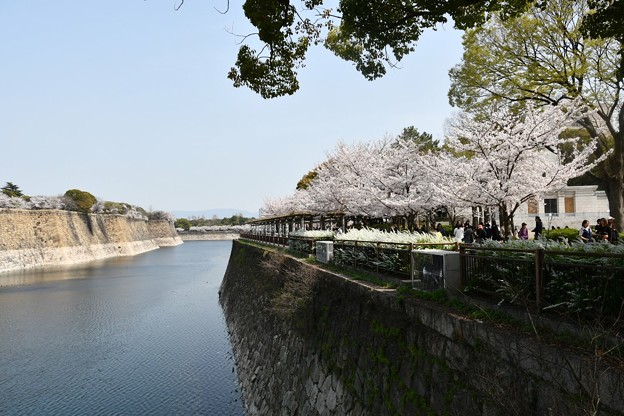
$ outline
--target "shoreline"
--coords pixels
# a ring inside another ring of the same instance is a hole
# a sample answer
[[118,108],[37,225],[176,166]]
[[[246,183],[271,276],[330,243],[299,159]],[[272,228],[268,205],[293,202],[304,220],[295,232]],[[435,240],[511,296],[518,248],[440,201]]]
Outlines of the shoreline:
[[184,241],[206,241],[229,240],[238,240],[240,236],[238,233],[225,233],[218,232],[214,233],[203,233],[183,234],[179,233],[178,236]]

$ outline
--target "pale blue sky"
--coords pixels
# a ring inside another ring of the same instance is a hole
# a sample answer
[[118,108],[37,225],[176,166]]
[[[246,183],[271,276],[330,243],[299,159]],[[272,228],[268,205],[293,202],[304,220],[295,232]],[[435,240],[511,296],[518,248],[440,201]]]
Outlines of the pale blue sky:
[[352,66],[319,47],[311,53],[305,67],[299,71],[301,88],[295,95],[266,101],[246,88],[235,89],[225,75],[236,60],[239,39],[228,32],[247,33],[251,31],[238,1],[232,1],[230,13],[221,16],[214,7],[224,9],[227,3],[186,0],[180,11],[175,12],[173,1],[145,0],[67,1],[57,0],[0,0],[0,184],[11,180],[28,195],[57,195],[73,188],[89,191],[101,199],[131,203],[148,209],[174,211],[231,208],[257,212],[265,199],[291,195],[300,177],[321,162],[339,140],[349,142],[381,138],[386,134],[397,135],[410,124],[441,139],[445,119],[455,111],[447,104],[448,70],[461,60],[461,33],[448,27],[424,35],[415,52],[401,62],[402,69],[390,70],[384,79],[368,82]]

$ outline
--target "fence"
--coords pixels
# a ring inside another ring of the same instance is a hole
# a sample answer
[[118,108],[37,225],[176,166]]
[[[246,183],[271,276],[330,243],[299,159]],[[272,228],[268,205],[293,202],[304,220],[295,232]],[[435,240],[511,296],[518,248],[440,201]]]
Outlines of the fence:
[[329,238],[318,238],[287,236],[275,236],[258,234],[248,233],[241,233],[239,238],[243,239],[260,242],[267,244],[275,245],[284,247],[288,247],[294,250],[305,254],[314,255],[316,250],[315,245],[316,241],[326,240]]
[[[458,250],[459,243],[446,244],[442,243],[394,243],[373,241],[345,240],[334,240],[334,263],[355,268],[359,268],[401,276],[409,277],[413,275],[412,271],[414,266],[410,254],[414,249],[423,248],[439,248],[452,246],[454,250]],[[240,238],[260,242],[288,247],[302,253],[314,255],[316,250],[316,241],[328,240],[328,238],[292,237],[281,237],[246,233],[240,235]]]
[[[475,291],[513,303],[524,304],[538,311],[546,309],[586,316],[601,317],[609,316],[618,317],[624,312],[624,254],[566,251],[516,249],[459,244],[454,244],[455,250],[459,250],[459,287],[466,287],[468,292]],[[443,287],[439,260],[425,252],[410,256],[417,248],[448,248],[449,244],[431,243],[389,243],[373,241],[335,240],[334,245],[334,264],[372,270],[376,272],[402,277],[411,277],[413,287],[423,290],[432,290]],[[282,237],[251,234],[241,234],[241,238],[288,247],[304,253],[315,254],[315,242],[326,238]]]
[[415,249],[424,248],[439,248],[452,246],[456,249],[460,246],[456,243],[447,244],[441,243],[393,243],[373,241],[337,240],[334,243],[334,262],[356,268],[363,268],[379,272],[394,274],[403,277],[413,277],[414,264],[411,258],[411,254]]
[[606,316],[618,316],[622,310],[624,294],[624,255],[620,254],[570,251],[555,251],[540,249],[531,250],[485,247],[473,245],[461,245],[460,250],[460,271],[462,284],[469,289],[496,296],[512,303],[524,303],[533,307],[538,311],[544,309],[551,309],[566,313]]

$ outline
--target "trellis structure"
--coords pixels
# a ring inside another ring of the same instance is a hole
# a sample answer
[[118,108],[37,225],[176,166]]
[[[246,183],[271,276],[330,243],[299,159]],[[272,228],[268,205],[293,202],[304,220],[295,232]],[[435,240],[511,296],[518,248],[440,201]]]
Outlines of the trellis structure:
[[302,212],[287,215],[263,218],[253,220],[247,223],[251,226],[251,233],[257,235],[286,236],[295,231],[304,230],[334,230],[340,227],[344,230],[346,227],[346,217],[343,213],[315,214]]

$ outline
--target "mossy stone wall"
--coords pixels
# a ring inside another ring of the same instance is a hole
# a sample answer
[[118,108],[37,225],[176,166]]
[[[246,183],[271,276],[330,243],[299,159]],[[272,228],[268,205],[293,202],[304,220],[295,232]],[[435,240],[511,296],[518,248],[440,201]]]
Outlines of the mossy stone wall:
[[[379,290],[316,268],[305,263],[234,240],[229,264],[221,287],[220,298],[226,317],[248,415],[545,415],[585,415],[597,406],[602,414],[624,414],[624,372],[597,359],[545,344],[520,332],[461,316],[436,303],[405,297],[393,290]],[[307,286],[289,283],[301,281],[302,277],[312,284],[301,293],[289,293],[292,306],[288,313],[276,308],[276,301],[283,300],[284,291],[296,291]]]

